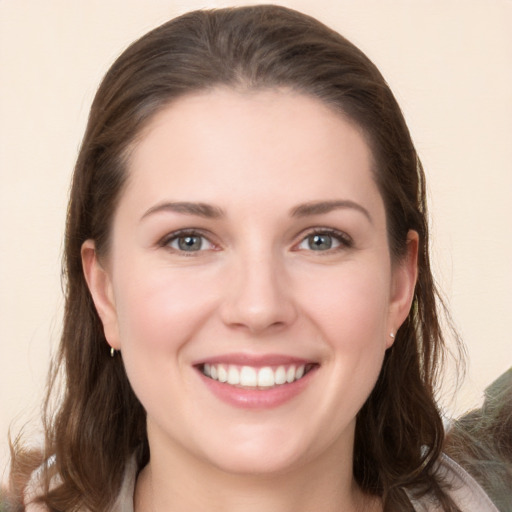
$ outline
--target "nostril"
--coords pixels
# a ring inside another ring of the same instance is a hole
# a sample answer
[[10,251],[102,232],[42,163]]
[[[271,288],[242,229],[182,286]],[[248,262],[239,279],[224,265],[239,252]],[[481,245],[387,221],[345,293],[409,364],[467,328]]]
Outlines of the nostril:
[[275,331],[283,329],[290,325],[294,320],[296,316],[295,311],[291,304],[287,304],[285,300],[277,300],[274,302],[268,302],[264,304],[248,304],[242,300],[240,300],[224,306],[222,312],[224,322],[232,328],[242,330],[246,330],[254,334],[264,331]]

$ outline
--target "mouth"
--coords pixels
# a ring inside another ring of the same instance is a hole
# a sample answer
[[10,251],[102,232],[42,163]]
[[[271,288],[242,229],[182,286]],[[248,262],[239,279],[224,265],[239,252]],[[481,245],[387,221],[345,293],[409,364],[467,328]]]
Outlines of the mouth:
[[301,380],[308,374],[319,366],[317,363],[305,363],[301,363],[259,366],[241,365],[222,363],[204,363],[197,366],[198,370],[206,377],[210,379],[239,389],[256,390],[268,390],[289,385]]
[[196,361],[193,365],[202,381],[213,394],[222,401],[236,408],[257,410],[277,408],[293,400],[310,387],[320,366],[320,362],[285,355],[273,354],[260,355],[239,353],[232,353],[211,357],[201,361]]

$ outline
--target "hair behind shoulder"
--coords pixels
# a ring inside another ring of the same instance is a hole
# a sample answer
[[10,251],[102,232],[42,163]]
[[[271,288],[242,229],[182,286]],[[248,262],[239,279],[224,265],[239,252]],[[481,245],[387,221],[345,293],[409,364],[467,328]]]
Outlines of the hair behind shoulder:
[[[45,469],[45,490],[39,498],[52,510],[75,511],[83,508],[107,512],[119,491],[127,461],[135,452],[141,467],[149,458],[144,410],[131,389],[120,356],[111,359],[101,324],[82,273],[81,246],[86,239],[94,239],[100,256],[108,253],[111,221],[127,178],[125,170],[133,143],[150,120],[162,108],[183,95],[219,86],[252,89],[281,87],[314,96],[361,127],[374,153],[375,177],[386,206],[390,249],[395,261],[405,255],[409,229],[417,231],[420,237],[419,278],[410,315],[397,333],[393,347],[388,350],[377,385],[357,418],[354,475],[364,492],[383,496],[386,510],[407,508],[408,501],[404,489],[412,486],[421,493],[432,492],[447,511],[456,510],[435,475],[434,464],[441,451],[444,433],[434,397],[437,377],[445,350],[438,314],[444,307],[437,295],[430,268],[427,217],[423,171],[398,104],[379,71],[365,55],[349,41],[311,17],[283,7],[264,5],[250,7],[191,12],[163,24],[132,44],[110,68],[96,94],[74,173],[67,218],[64,267],[66,301],[62,339],[48,389],[45,419],[46,442],[42,459],[56,456],[55,463]],[[20,450],[13,456],[13,476],[23,469],[27,456]],[[63,394],[55,413],[51,405],[60,388]],[[56,474],[60,483],[49,486]],[[57,386],[59,372],[62,376],[62,387]]]

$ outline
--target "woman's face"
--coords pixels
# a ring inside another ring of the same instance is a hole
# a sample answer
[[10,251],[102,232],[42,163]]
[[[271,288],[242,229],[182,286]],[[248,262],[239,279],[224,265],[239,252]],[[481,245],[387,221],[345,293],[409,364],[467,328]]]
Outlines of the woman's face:
[[388,247],[384,205],[372,175],[372,156],[363,136],[355,126],[314,98],[285,91],[236,92],[225,88],[181,98],[156,116],[135,146],[128,165],[129,179],[114,216],[111,249],[106,261],[97,261],[92,241],[83,247],[84,268],[110,344],[120,350],[131,385],[147,412],[150,449],[235,472],[264,473],[285,470],[315,459],[325,461],[351,455],[356,415],[373,388],[392,337],[409,310],[416,273],[414,236],[404,262],[392,264]]

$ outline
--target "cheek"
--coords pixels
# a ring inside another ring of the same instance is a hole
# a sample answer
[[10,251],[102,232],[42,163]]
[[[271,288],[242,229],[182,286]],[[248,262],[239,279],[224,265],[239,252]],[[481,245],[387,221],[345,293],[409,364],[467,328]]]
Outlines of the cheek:
[[209,280],[197,272],[193,273],[191,269],[182,269],[176,273],[166,268],[153,270],[140,269],[132,265],[129,269],[127,276],[119,276],[118,282],[120,286],[115,290],[121,345],[122,350],[142,349],[150,351],[174,351],[190,338],[195,329],[199,328],[215,300],[214,288],[208,284]]
[[360,267],[355,266],[349,271],[328,282],[316,281],[314,286],[309,290],[309,316],[313,321],[324,342],[328,345],[331,356],[329,362],[332,366],[334,379],[330,382],[332,394],[338,396],[343,403],[342,409],[348,409],[355,415],[371,391],[379,374],[386,348],[390,282],[386,273],[377,270],[373,271],[371,266]]
[[190,371],[187,350],[198,331],[202,328],[214,306],[215,297],[207,280],[196,271],[194,275],[182,269],[178,272],[159,267],[148,270],[147,266],[126,263],[125,268],[128,272],[122,275],[119,271],[115,292],[122,357],[129,380],[135,393],[150,416],[159,417],[164,409],[177,408],[181,396],[186,396],[190,383],[186,377]]
[[311,281],[308,287],[302,290],[302,294],[308,298],[304,302],[310,316],[314,321],[320,331],[324,333],[332,346],[356,352],[366,346],[370,346],[377,340],[385,341],[384,335],[386,328],[390,302],[390,279],[386,272],[382,271],[381,266],[359,265],[348,265],[338,273],[326,274],[324,278],[317,274],[316,279]]

